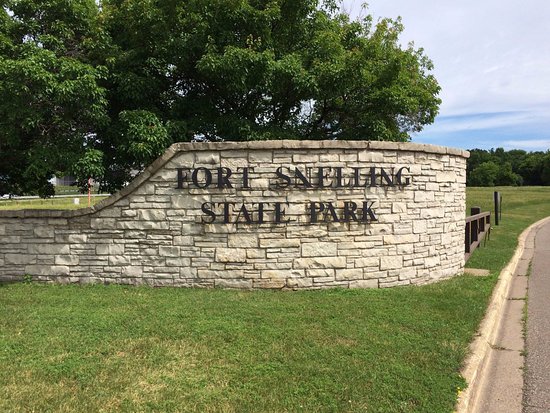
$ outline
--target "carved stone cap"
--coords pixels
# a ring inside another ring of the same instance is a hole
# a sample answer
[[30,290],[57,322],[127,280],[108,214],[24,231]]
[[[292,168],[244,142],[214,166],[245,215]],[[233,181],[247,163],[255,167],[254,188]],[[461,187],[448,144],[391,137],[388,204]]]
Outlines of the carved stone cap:
[[349,141],[327,140],[269,140],[267,141],[253,141],[237,142],[233,141],[223,142],[201,142],[189,143],[183,142],[173,144],[169,149],[173,148],[177,151],[203,151],[241,150],[245,149],[256,150],[295,149],[330,149],[383,150],[408,151],[441,154],[445,154],[467,158],[469,157],[469,152],[461,149],[447,147],[427,144],[421,144],[406,142],[370,141]]

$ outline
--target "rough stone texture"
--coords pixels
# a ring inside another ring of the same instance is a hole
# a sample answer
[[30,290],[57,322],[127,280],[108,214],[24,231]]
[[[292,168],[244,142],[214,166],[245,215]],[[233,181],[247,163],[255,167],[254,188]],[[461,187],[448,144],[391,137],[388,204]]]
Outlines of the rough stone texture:
[[[266,142],[190,143],[175,144],[123,190],[93,207],[72,211],[34,210],[0,211],[0,280],[10,281],[30,274],[35,280],[82,283],[101,282],[133,284],[239,288],[310,289],[333,287],[356,288],[377,288],[432,282],[462,273],[464,265],[465,170],[468,153],[457,149],[408,143],[314,141],[270,141]],[[403,179],[411,181],[405,186],[362,185],[358,187],[335,188],[337,166],[344,171],[343,183],[352,180],[354,168],[361,168],[361,182],[370,180],[370,168],[375,167],[381,183],[380,167],[389,172],[405,167]],[[219,215],[213,223],[200,208],[206,202],[223,216],[223,202],[235,203],[230,216],[235,223],[224,224]],[[357,222],[346,214],[343,207],[351,201],[358,207],[350,213],[360,218],[365,204],[375,213],[377,221]],[[326,209],[316,222],[310,222],[311,202],[324,203]],[[279,166],[292,177],[291,185],[283,189],[275,173]],[[193,173],[198,167],[197,178],[203,184],[210,170],[212,184],[205,189],[190,184]],[[306,173],[310,167],[312,188],[293,176],[295,168]],[[246,213],[258,221],[260,202],[264,202],[263,223],[246,223]],[[279,203],[284,223],[275,223],[275,203]],[[319,167],[327,174],[325,187],[319,187]],[[178,188],[178,168],[186,168],[182,187]],[[244,183],[243,168],[250,168],[248,188]],[[232,182],[231,188],[223,184],[224,176]],[[244,202],[248,211],[239,211]],[[328,210],[329,201],[335,209]]]

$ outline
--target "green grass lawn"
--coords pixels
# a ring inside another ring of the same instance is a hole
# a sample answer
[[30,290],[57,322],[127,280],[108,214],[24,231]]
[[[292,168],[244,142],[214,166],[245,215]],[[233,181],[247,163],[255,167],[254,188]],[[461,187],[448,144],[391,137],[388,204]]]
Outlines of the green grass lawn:
[[484,309],[484,304],[493,284],[491,279],[460,277],[450,281],[423,287],[372,291],[246,292],[210,290],[132,288],[116,286],[76,286],[12,285],[0,287],[0,411],[81,412],[89,411],[304,412],[421,412],[451,412],[458,387],[465,387],[458,373],[467,345]]
[[512,256],[517,244],[517,239],[523,230],[533,223],[550,215],[550,187],[498,187],[494,188],[467,188],[467,212],[473,206],[479,206],[484,211],[493,211],[493,191],[500,191],[503,197],[502,210],[502,220],[498,226],[494,226],[494,219],[492,219],[492,226],[488,248],[482,248],[475,252],[467,263],[467,267],[488,269],[498,273],[506,264]]
[[[36,209],[73,209],[84,208],[88,206],[88,201],[87,197],[79,197],[79,204],[74,204],[74,197],[67,198],[59,198],[37,199],[20,199],[16,198],[7,200],[0,200],[0,210]],[[97,196],[91,197],[91,206],[107,197],[107,195],[103,196]]]
[[[432,285],[381,290],[338,290],[290,292],[213,290],[108,286],[74,286],[27,284],[0,285],[0,411],[19,412],[186,412],[452,412],[459,389],[465,386],[459,370],[496,280],[496,275],[512,255],[517,235],[532,222],[550,214],[550,188],[503,188],[504,210],[502,225],[493,229],[490,242],[472,255],[469,266],[491,269],[490,277],[462,276]],[[485,211],[492,205],[492,188],[480,189],[468,189],[468,205],[481,205]]]

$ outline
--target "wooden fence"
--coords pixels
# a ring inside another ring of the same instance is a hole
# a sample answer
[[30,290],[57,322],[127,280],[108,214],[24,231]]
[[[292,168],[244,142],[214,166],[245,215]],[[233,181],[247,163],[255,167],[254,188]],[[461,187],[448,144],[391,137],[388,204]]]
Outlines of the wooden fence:
[[474,206],[471,210],[471,216],[465,218],[465,262],[469,259],[474,250],[480,245],[481,241],[488,239],[490,234],[491,224],[491,212],[481,212],[480,208]]

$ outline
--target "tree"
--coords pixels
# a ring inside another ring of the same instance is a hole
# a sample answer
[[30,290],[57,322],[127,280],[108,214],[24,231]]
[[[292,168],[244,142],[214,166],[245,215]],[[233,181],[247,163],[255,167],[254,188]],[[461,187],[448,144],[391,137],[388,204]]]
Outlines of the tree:
[[[493,155],[489,151],[480,149],[469,149],[470,156],[467,160],[467,176],[468,180],[473,170],[483,163],[493,160]],[[470,182],[467,184],[470,185]]]
[[98,14],[98,10],[94,1],[49,0],[40,2],[28,1],[5,1],[1,10],[2,22],[0,33],[0,168],[1,192],[29,193],[36,192],[43,196],[51,195],[54,189],[48,181],[56,171],[65,171],[84,154],[98,127],[107,120],[105,92],[98,82],[105,76],[104,68],[89,61],[88,49],[93,46]]
[[489,162],[484,162],[475,168],[470,175],[469,184],[471,186],[477,186],[482,187],[491,186],[495,186],[496,181],[499,173],[499,167],[496,163],[492,161],[487,161]]
[[505,162],[499,166],[499,169],[495,180],[495,184],[499,186],[518,186],[522,184],[523,180],[521,176],[513,172],[511,162]]
[[[69,165],[80,165],[75,170],[83,173],[82,164],[103,171],[102,185],[109,190],[117,189],[130,179],[133,171],[142,169],[174,141],[209,140],[306,139],[350,139],[408,141],[411,134],[434,121],[439,105],[439,85],[431,74],[432,64],[421,49],[399,47],[399,36],[403,28],[400,20],[384,19],[375,24],[370,16],[360,21],[351,21],[348,16],[337,11],[337,1],[305,0],[203,0],[181,1],[104,0],[99,7],[93,0],[50,0],[39,2],[31,0],[7,0],[3,8],[8,43],[0,52],[9,63],[0,63],[0,73],[9,79],[0,84],[0,98],[8,104],[0,107],[0,117],[12,110],[16,117],[1,121],[7,125],[3,136],[10,136],[9,150],[14,148],[26,165],[20,174],[8,173],[8,179],[21,185],[29,176],[29,170],[40,171],[40,183],[53,172],[70,170]],[[43,150],[61,147],[62,151],[45,155]],[[37,85],[31,84],[37,76],[44,80]],[[25,149],[31,147],[38,157]]]
[[541,181],[542,185],[550,185],[550,152],[548,152],[542,157],[541,164]]
[[88,149],[85,153],[71,168],[71,172],[76,177],[78,186],[84,192],[90,189],[90,179],[101,180],[105,173],[103,166],[103,153],[95,149]]
[[507,152],[508,156],[508,161],[510,162],[512,169],[515,173],[518,173],[520,166],[525,159],[529,156],[531,156],[526,152],[527,151],[514,149]]
[[[375,25],[369,17],[360,22],[350,21],[348,17],[322,9],[317,0],[225,1],[198,0],[190,2],[171,1],[154,4],[132,0],[123,2],[110,0],[103,3],[110,33],[117,48],[113,91],[117,90],[116,109],[148,109],[166,121],[183,121],[190,137],[200,135],[208,139],[240,140],[293,138],[298,139],[347,139],[408,140],[409,134],[432,122],[437,112],[439,85],[429,73],[433,65],[420,51],[412,47],[402,50],[397,43],[402,27],[400,21],[384,20]],[[143,92],[133,96],[134,87]]]
[[490,151],[478,149],[470,150],[470,157],[467,161],[467,186],[518,185],[550,185],[550,152],[532,152],[528,153],[522,150],[514,150],[506,151],[502,148],[497,148],[496,150],[492,149]]
[[542,185],[542,174],[544,153],[540,152],[535,152],[528,155],[520,164],[518,167],[518,172],[523,178],[525,185]]

